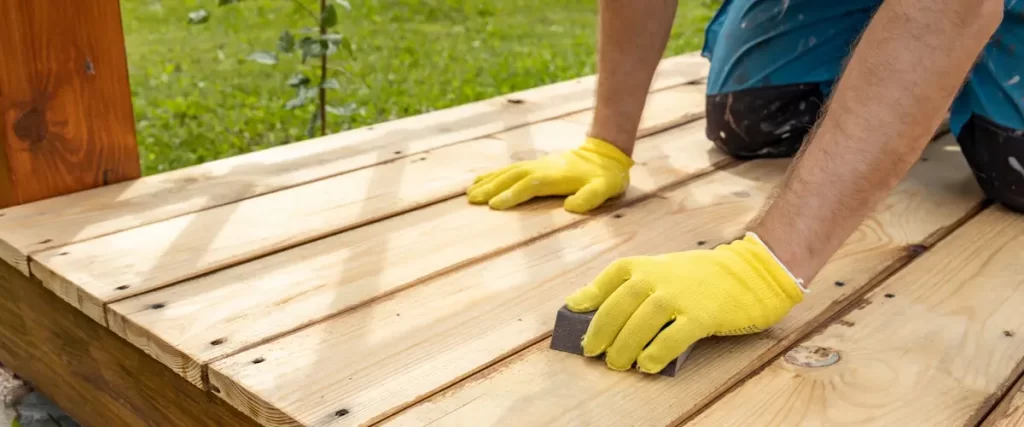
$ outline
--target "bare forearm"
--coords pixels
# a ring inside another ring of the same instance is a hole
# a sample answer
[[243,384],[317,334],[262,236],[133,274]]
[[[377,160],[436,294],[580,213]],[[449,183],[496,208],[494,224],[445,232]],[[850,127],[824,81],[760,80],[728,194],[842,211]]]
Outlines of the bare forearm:
[[776,197],[753,228],[796,275],[809,281],[873,209],[904,176],[928,143],[981,50],[1001,20],[1002,1],[974,0],[891,0],[883,3],[860,40],[835,90],[825,115],[794,163]]
[[590,132],[591,136],[610,142],[631,156],[642,112],[651,80],[663,53],[669,38],[677,4],[677,0],[641,0],[633,1],[611,0],[600,0],[600,18],[598,48],[598,70],[597,104]]

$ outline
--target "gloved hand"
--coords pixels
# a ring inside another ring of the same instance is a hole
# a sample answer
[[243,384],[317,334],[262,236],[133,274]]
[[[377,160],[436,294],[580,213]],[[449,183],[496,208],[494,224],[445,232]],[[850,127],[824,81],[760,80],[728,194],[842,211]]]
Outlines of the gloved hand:
[[[582,343],[585,355],[593,357],[605,352],[605,363],[614,370],[627,370],[636,362],[640,371],[647,373],[657,373],[699,339],[713,335],[738,335],[759,332],[781,320],[793,306],[802,301],[805,292],[802,286],[755,234],[748,233],[744,238],[709,250],[694,250],[655,256],[639,256],[620,259],[612,263],[590,283],[567,298],[567,307],[576,313],[597,310]],[[674,320],[672,324],[661,331],[666,324]]]
[[538,159],[519,162],[493,172],[477,177],[474,183],[467,191],[470,202],[474,204],[488,203],[491,208],[500,210],[507,209],[539,196],[569,196],[564,203],[564,208],[569,212],[584,213],[597,207],[608,199],[624,192],[629,184],[629,170],[634,164],[633,160],[612,144],[595,138],[587,138],[580,147],[565,152],[550,154]]

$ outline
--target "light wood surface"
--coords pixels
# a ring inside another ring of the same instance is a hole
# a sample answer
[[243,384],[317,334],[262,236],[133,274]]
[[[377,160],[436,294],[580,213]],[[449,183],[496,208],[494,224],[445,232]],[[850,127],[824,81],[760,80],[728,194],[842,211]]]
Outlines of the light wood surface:
[[801,343],[798,348],[821,348],[839,353],[840,361],[825,367],[806,367],[780,358],[719,401],[688,425],[699,426],[745,425],[770,426],[811,425],[891,426],[900,425],[945,426],[975,425],[997,403],[990,397],[999,396],[1012,385],[1024,366],[1024,338],[1015,333],[1024,330],[1024,262],[1024,217],[993,206],[977,216],[865,297],[861,305],[812,338]]
[[[105,322],[102,307],[106,304],[335,233],[461,195],[476,176],[515,161],[577,146],[588,129],[579,123],[555,119],[496,134],[490,137],[445,147],[433,151],[238,202],[35,254],[31,263],[32,272],[49,288],[98,321]],[[703,110],[703,91],[690,90],[665,94],[676,100],[676,115],[660,114],[645,122],[651,129],[641,129],[640,134],[646,135]],[[707,165],[707,156],[696,154],[698,168]]]
[[[462,196],[181,284],[111,304],[108,316],[111,328],[199,385],[202,365],[246,347],[412,285],[438,273],[458,267],[597,215],[575,215],[562,210],[560,197],[533,203],[508,211],[495,211],[485,207],[469,205]],[[697,122],[639,140],[634,155],[638,163],[632,171],[632,185],[626,195],[610,202],[603,212],[639,199],[669,185],[695,177],[731,162],[704,137],[703,122]],[[224,341],[217,345],[209,345],[216,340]]]
[[118,0],[48,0],[44,1],[3,1],[0,5],[0,134],[0,207],[12,206],[138,178],[141,174],[137,146],[119,4]]
[[[117,232],[292,187],[381,163],[390,162],[463,141],[467,141],[541,121],[590,109],[594,104],[595,76],[583,78],[345,132],[241,155],[127,182],[0,210],[0,258],[28,275],[27,258],[28,254]],[[703,78],[707,73],[707,61],[696,54],[687,54],[662,60],[652,84],[652,90],[663,90]]]
[[[755,213],[785,170],[785,160],[750,163],[714,173],[650,199],[478,263],[466,267],[242,353],[209,365],[210,388],[247,414],[269,425],[286,414],[305,425],[356,425],[377,420],[409,404],[539,340],[549,333],[555,313],[568,293],[587,282],[617,257],[699,247],[697,241],[716,243],[739,236],[746,221]],[[335,419],[331,415],[344,408],[347,416]],[[251,363],[261,357],[263,363]]]
[[84,426],[208,427],[257,426],[256,422],[225,403],[195,387],[132,345],[96,323],[40,285],[5,263],[0,264],[0,361],[30,383]]
[[[762,334],[701,340],[676,378],[610,371],[599,361],[548,349],[551,326],[565,297],[619,257],[712,247],[740,236],[785,173],[789,159],[742,161],[727,158],[704,137],[705,60],[694,54],[665,60],[646,103],[629,191],[588,216],[562,211],[562,198],[541,199],[503,213],[467,203],[463,191],[477,173],[578,145],[591,122],[594,76],[81,193],[0,210],[0,259],[1,298],[0,341],[0,360],[19,369],[88,424],[159,425],[473,425],[1024,425],[1024,321],[1019,314],[1024,298],[1024,217],[986,203],[952,136],[941,137],[815,279],[811,294],[780,323]],[[798,366],[797,358],[832,355],[840,359],[823,367]]]
[[987,416],[981,427],[1013,427],[1024,426],[1024,378],[1021,378],[1001,401],[997,407]]
[[[510,352],[494,351],[524,344],[528,341],[493,328],[475,328],[475,341],[492,352],[479,356],[471,365],[465,352],[449,350],[420,357],[441,358],[450,371],[459,365],[464,373],[494,364],[490,368],[443,391],[387,421],[394,425],[613,425],[669,425],[685,419],[771,359],[846,304],[856,301],[876,280],[909,261],[916,243],[929,243],[974,210],[983,198],[951,137],[947,137],[928,148],[929,161],[917,164],[878,209],[858,228],[811,285],[811,294],[782,321],[765,333],[729,338],[709,338],[699,342],[675,378],[610,371],[602,362],[548,349],[547,338],[557,300],[540,307],[544,319],[534,329],[538,343],[509,359]],[[267,398],[257,371],[232,364],[231,378],[244,384],[255,395]],[[711,213],[688,221],[690,227],[725,231],[728,227],[716,223],[723,215]],[[550,299],[561,298],[579,283],[570,283],[550,295]],[[257,350],[276,357],[274,344],[295,343],[287,338]],[[386,380],[371,378],[363,393],[388,384]],[[640,251],[660,251],[656,244],[647,243]],[[686,243],[693,238],[674,238],[660,231],[668,239]],[[706,194],[706,190],[694,182],[695,194]],[[397,387],[409,387],[407,380],[396,379]],[[327,341],[332,334],[325,332],[319,339]],[[299,408],[287,401],[282,408]],[[757,188],[755,183],[745,183],[742,187]],[[427,363],[417,360],[416,367]]]

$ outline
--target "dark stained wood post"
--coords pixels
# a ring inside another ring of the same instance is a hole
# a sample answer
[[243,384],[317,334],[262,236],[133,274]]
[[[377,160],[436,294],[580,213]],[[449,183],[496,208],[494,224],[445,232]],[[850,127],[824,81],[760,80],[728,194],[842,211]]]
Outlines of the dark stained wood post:
[[120,10],[118,0],[0,0],[0,151],[0,207],[16,205],[140,177],[140,169]]

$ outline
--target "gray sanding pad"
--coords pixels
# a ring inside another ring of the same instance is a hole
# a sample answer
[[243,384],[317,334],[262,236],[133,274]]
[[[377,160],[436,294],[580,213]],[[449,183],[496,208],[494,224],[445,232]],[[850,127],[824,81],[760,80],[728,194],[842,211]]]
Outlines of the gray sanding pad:
[[[556,350],[579,355],[584,355],[581,342],[596,311],[581,313],[573,312],[563,305],[557,313],[556,320],[552,335],[550,348]],[[693,347],[691,346],[676,359],[670,362],[659,374],[665,376],[674,377],[686,359]]]

